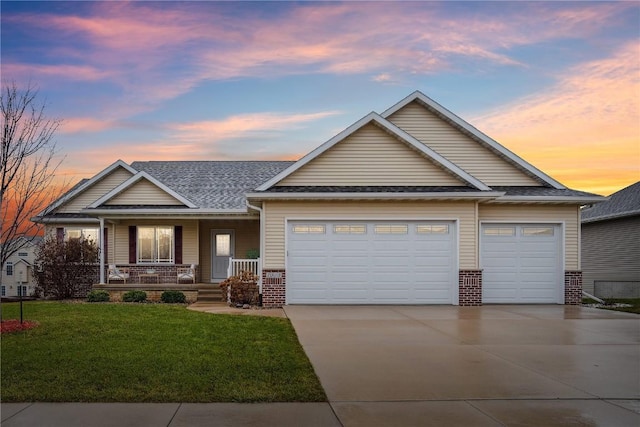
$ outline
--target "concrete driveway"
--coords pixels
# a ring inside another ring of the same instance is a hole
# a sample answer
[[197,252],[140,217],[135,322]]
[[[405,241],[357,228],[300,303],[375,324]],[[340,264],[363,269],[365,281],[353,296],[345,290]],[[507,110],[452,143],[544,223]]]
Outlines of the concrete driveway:
[[494,306],[472,307],[437,306],[287,306],[285,310],[328,396],[331,406],[343,425],[498,426],[502,425],[535,426],[577,425],[592,426],[640,426],[640,316],[591,308],[546,306]]

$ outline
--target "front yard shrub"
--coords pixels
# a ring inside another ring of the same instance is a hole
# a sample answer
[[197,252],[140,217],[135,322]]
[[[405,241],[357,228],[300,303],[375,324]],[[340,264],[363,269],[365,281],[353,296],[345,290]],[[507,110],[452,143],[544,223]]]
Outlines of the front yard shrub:
[[242,271],[239,275],[230,277],[222,282],[220,285],[225,300],[228,293],[230,294],[230,301],[232,305],[257,304],[259,292],[258,289],[258,276],[248,271]]
[[89,302],[108,302],[110,298],[108,291],[102,290],[92,290],[87,296],[88,303]]
[[139,290],[134,290],[126,292],[121,299],[125,302],[142,302],[146,301],[147,297],[147,296],[146,292]]
[[179,291],[173,290],[167,290],[169,291],[164,291],[161,295],[161,301],[164,303],[186,303],[186,297],[184,293]]

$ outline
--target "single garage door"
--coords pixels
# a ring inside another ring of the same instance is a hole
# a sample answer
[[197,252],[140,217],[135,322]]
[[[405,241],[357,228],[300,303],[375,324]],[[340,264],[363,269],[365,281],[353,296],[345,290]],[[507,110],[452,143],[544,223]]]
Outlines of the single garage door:
[[288,221],[287,226],[287,303],[295,304],[453,304],[454,286],[457,293],[456,259],[457,255],[455,222],[432,221]]
[[483,224],[481,230],[481,264],[483,271],[482,295],[484,303],[562,303],[562,280],[561,229],[559,225],[547,224]]

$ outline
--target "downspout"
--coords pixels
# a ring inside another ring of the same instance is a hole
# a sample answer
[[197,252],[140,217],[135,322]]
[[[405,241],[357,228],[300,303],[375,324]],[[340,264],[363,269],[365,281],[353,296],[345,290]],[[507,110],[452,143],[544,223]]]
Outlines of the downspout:
[[250,204],[247,199],[246,204],[247,208],[253,209],[259,212],[260,216],[260,242],[259,249],[260,253],[259,260],[259,276],[258,281],[260,300],[261,302],[262,294],[262,266],[263,258],[265,253],[264,251],[265,245],[264,241],[265,227],[265,219],[263,213],[263,209],[257,206]]
[[104,217],[99,217],[100,225],[99,239],[100,245],[100,284],[105,284],[105,271],[104,267],[105,262],[104,237],[105,232],[104,229]]

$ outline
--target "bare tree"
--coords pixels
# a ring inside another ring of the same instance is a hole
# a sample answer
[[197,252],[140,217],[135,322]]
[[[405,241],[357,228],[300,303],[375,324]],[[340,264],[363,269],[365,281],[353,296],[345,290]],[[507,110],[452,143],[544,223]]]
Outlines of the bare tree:
[[38,90],[30,84],[24,89],[19,89],[15,83],[8,84],[3,82],[0,98],[0,106],[2,117],[2,145],[0,155],[0,262],[3,270],[8,258],[31,241],[40,233],[40,225],[29,221],[57,197],[60,193],[52,190],[55,173],[61,162],[55,160],[56,144],[53,137],[60,124],[60,120],[46,118],[44,112],[46,104],[37,102]]

